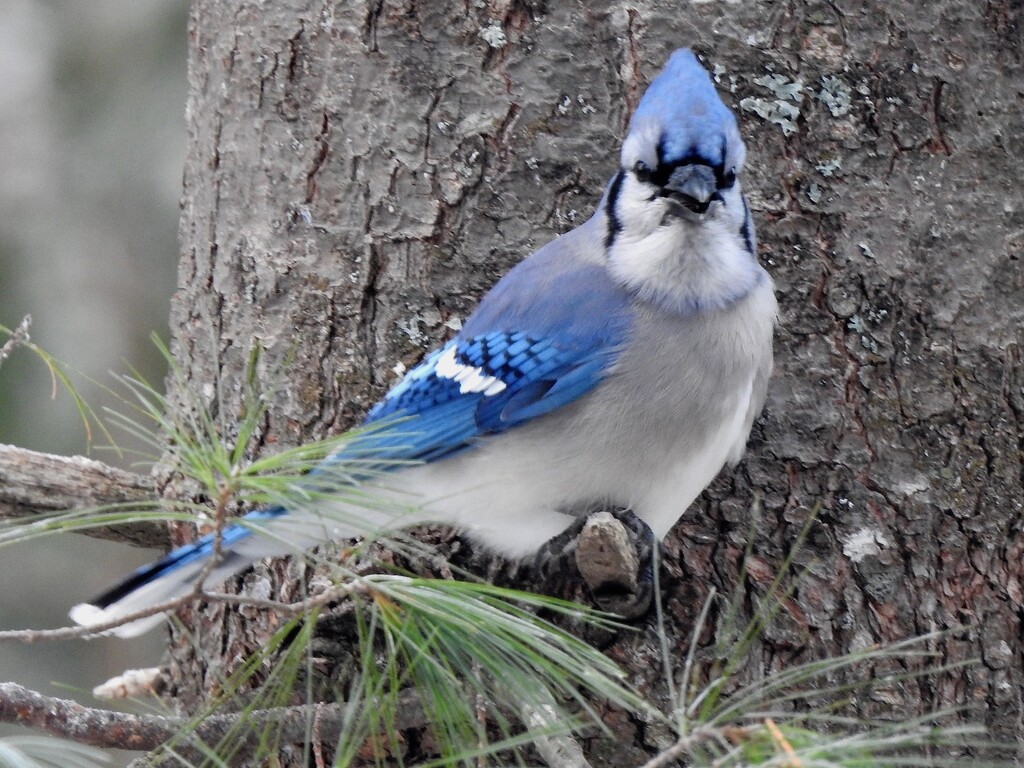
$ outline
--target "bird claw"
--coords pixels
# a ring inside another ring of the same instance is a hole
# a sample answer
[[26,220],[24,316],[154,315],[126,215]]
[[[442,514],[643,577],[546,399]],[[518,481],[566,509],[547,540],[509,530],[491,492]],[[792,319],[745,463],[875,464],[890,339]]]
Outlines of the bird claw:
[[654,550],[658,545],[650,528],[630,510],[602,511],[580,518],[564,531],[549,541],[539,550],[535,559],[535,567],[544,582],[563,579],[575,569],[587,586],[594,602],[600,609],[627,619],[637,619],[648,613],[653,597]]

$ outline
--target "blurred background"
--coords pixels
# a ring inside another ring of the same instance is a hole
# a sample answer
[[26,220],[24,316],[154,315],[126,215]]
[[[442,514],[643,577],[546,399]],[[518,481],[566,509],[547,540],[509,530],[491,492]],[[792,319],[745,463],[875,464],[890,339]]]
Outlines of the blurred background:
[[[166,340],[169,299],[174,288],[178,251],[176,234],[185,139],[183,111],[186,92],[186,0],[3,0],[0,4],[0,323],[13,329],[27,313],[32,315],[31,339],[78,372],[75,383],[96,410],[119,402],[102,387],[116,385],[109,373],[139,370],[148,380],[162,386],[165,368],[149,337],[154,331]],[[0,550],[0,628],[39,628],[65,625],[68,606],[93,595],[126,570],[151,558],[154,553],[81,537],[63,536]],[[52,400],[50,374],[37,358],[21,349],[0,366],[0,441],[45,452],[88,455],[119,466],[144,471],[132,456],[120,457],[102,447],[106,441],[98,436],[91,449],[71,398],[61,391]],[[157,631],[143,639],[0,646],[0,679],[95,705],[87,691],[126,668],[159,665],[164,637]],[[0,736],[19,731],[0,725]]]

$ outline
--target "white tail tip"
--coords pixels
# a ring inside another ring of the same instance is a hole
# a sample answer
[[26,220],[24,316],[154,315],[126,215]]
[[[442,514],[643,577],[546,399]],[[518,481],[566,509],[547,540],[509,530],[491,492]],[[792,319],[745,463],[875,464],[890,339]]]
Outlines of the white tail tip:
[[[75,623],[85,627],[92,627],[107,624],[120,618],[119,612],[111,609],[103,609],[91,604],[84,603],[73,606],[69,612],[69,616]],[[157,614],[152,616],[133,621],[99,633],[103,635],[114,635],[124,638],[130,638],[140,636],[164,620],[166,614]]]

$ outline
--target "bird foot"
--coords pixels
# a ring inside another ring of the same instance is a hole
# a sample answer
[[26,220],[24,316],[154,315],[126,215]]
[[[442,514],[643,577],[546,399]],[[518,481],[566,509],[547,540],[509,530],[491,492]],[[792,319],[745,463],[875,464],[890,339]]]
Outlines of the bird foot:
[[563,579],[575,569],[588,587],[595,604],[601,609],[628,619],[640,618],[649,610],[653,595],[654,548],[658,546],[651,529],[630,510],[599,511],[580,519],[541,548],[534,564],[544,581]]

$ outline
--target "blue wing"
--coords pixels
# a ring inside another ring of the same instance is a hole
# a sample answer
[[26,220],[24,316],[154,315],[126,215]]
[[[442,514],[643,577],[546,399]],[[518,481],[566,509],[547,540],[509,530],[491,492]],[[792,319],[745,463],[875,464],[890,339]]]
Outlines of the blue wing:
[[562,248],[539,252],[510,272],[487,296],[467,322],[462,333],[414,367],[369,413],[364,424],[386,424],[388,428],[371,432],[336,457],[342,460],[356,451],[386,468],[387,461],[431,461],[451,456],[472,446],[478,438],[500,433],[565,406],[594,388],[605,377],[628,333],[632,316],[631,302],[599,266],[575,263],[564,242]]
[[401,419],[385,430],[368,436],[370,447],[379,459],[430,461],[443,458],[471,446],[475,438],[501,432],[552,411],[578,398],[599,383],[611,361],[613,350],[600,347],[586,350],[561,348],[550,338],[533,338],[522,332],[495,332],[484,336],[454,339],[415,368],[367,415],[366,425],[387,419]]

